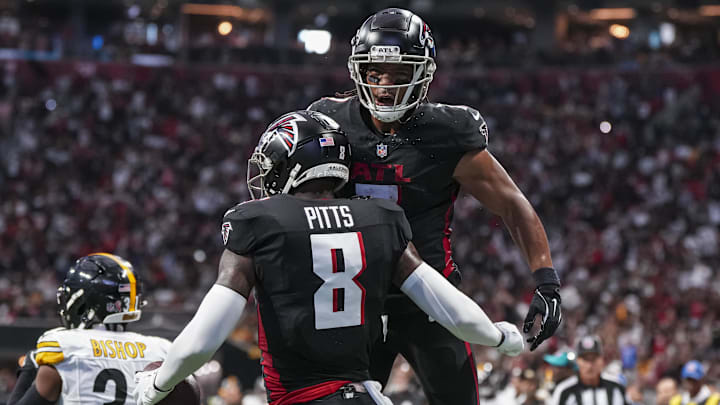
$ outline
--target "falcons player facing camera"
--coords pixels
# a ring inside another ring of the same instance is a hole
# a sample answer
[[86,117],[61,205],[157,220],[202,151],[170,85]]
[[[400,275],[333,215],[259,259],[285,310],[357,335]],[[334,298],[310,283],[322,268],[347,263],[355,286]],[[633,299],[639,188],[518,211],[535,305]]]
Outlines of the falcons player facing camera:
[[171,344],[165,339],[124,331],[127,324],[139,320],[141,316],[140,288],[131,264],[118,256],[106,253],[96,253],[78,259],[68,272],[66,278],[57,291],[58,310],[63,327],[47,331],[38,339],[36,348],[24,357],[17,383],[9,400],[8,405],[81,404],[103,404],[124,405],[133,403],[134,374],[152,362],[163,360]]
[[[500,216],[531,269],[536,287],[524,326],[524,333],[532,332],[536,316],[541,315],[539,332],[528,339],[532,350],[555,332],[561,321],[559,278],[553,266],[544,227],[531,205],[500,164],[488,150],[488,128],[480,113],[473,108],[428,102],[426,95],[436,69],[436,44],[428,26],[419,16],[400,8],[389,8],[370,16],[361,26],[352,40],[352,53],[348,60],[348,69],[357,89],[338,98],[322,98],[307,109],[325,113],[338,122],[346,133],[354,151],[349,182],[343,195],[363,195],[392,199],[404,209],[413,232],[415,244],[421,257],[455,285],[462,279],[452,258],[450,240],[454,201],[461,187],[494,213]],[[371,359],[371,376],[382,383],[386,382],[397,353],[401,353],[416,371],[431,405],[465,405],[478,403],[477,378],[470,346],[427,318],[407,297],[393,290],[386,304],[388,335],[375,345]]]
[[385,199],[336,199],[333,194],[348,181],[351,151],[346,136],[332,119],[318,112],[298,111],[283,115],[265,131],[248,164],[248,186],[257,199],[237,205],[225,214],[221,228],[225,249],[220,259],[218,280],[205,297],[193,319],[174,341],[168,357],[159,369],[137,374],[136,404],[151,405],[165,397],[178,382],[209,359],[234,328],[254,287],[258,307],[259,343],[268,402],[273,405],[306,404],[388,404],[389,400],[380,393],[380,383],[369,380],[370,345],[382,334],[381,311],[390,286],[395,285],[426,313],[459,339],[496,347],[503,354],[518,355],[523,349],[523,339],[517,327],[506,322],[492,323],[480,307],[419,258],[411,241],[411,230],[403,211],[394,203]]

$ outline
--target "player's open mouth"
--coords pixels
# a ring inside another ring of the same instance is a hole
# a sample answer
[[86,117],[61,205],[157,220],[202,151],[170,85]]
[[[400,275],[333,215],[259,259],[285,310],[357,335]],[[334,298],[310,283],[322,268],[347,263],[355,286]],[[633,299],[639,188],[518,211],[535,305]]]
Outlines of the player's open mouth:
[[388,95],[386,96],[381,96],[376,98],[376,105],[385,106],[393,106],[396,99],[392,96]]

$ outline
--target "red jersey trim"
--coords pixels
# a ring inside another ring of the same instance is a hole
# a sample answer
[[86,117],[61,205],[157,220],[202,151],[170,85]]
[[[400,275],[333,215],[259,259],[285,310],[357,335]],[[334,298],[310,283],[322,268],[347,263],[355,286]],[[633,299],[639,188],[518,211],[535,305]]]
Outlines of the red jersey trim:
[[480,405],[478,381],[477,372],[477,368],[471,345],[465,341],[465,346],[469,361],[470,361],[471,371],[474,384],[475,391],[474,400],[475,400],[474,404]]
[[287,392],[280,382],[280,373],[274,368],[272,355],[269,353],[266,335],[264,329],[264,328],[258,304],[257,314],[258,318],[258,345],[261,350],[261,364],[265,385],[270,401],[274,401],[283,397]]
[[450,227],[454,204],[457,197],[457,192],[453,192],[451,196],[451,202],[445,214],[444,221],[445,221],[443,233],[443,248],[445,252],[445,267],[442,272],[443,276],[446,278],[450,276],[455,268],[454,262],[452,258],[451,243],[450,238],[452,231]]

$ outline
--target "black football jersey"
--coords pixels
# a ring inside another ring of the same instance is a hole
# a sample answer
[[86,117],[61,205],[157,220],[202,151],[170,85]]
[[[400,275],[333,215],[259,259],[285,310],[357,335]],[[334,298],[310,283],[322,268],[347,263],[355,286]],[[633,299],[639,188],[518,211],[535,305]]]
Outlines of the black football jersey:
[[336,381],[360,381],[368,379],[369,355],[371,346],[382,333],[380,315],[399,258],[411,239],[410,226],[401,208],[389,201],[381,199],[351,199],[309,200],[287,195],[278,195],[269,198],[243,203],[228,211],[223,220],[222,229],[225,248],[237,254],[253,256],[257,279],[255,294],[258,304],[259,342],[262,353],[263,372],[270,402],[278,401],[290,392],[306,392],[321,383]]
[[461,186],[452,177],[460,158],[468,151],[486,149],[488,141],[487,125],[478,111],[466,106],[457,106],[434,103],[421,103],[406,123],[393,135],[389,134],[383,135],[374,130],[367,114],[356,97],[341,98],[323,98],[313,103],[308,109],[321,112],[336,120],[351,141],[352,153],[351,179],[343,192],[352,195],[367,195],[394,200],[403,208],[411,225],[414,237],[413,242],[422,258],[455,284],[459,283],[460,275],[452,259],[450,243],[453,204]]

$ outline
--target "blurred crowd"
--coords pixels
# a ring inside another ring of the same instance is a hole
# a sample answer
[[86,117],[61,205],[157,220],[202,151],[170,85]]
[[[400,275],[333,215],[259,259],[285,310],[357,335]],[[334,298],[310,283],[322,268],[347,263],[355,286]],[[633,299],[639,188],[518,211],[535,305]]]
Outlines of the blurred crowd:
[[[197,63],[260,65],[344,65],[354,31],[340,16],[334,19],[321,12],[310,25],[307,21],[291,19],[284,24],[292,27],[278,37],[271,23],[236,21],[231,31],[221,36],[215,22],[190,19],[181,24],[173,13],[138,16],[140,9],[135,5],[126,10],[107,8],[104,15],[98,8],[86,16],[88,20],[83,32],[68,10],[49,13],[41,8],[0,14],[0,49],[14,57],[35,60],[79,59],[101,61],[131,62],[137,54],[162,56],[153,63],[164,63],[168,60]],[[569,14],[557,13],[558,20],[541,22],[553,27],[540,27],[530,15],[514,21],[482,14],[460,20],[428,16],[439,50],[440,64],[447,68],[475,72],[498,67],[530,69],[540,66],[618,66],[632,68],[649,64],[663,66],[681,63],[704,63],[720,60],[720,44],[717,21],[710,18],[695,17],[696,21],[679,18],[683,13],[654,14],[631,21],[619,21],[628,25],[628,37],[620,39],[610,34],[608,21],[594,21],[590,23],[578,17],[578,9]],[[318,54],[306,53],[305,45],[297,36],[300,28],[329,30],[333,34],[328,53]],[[671,26],[671,36],[661,35],[661,25]],[[540,38],[535,31],[552,32],[550,38]]]
[[[546,226],[556,266],[563,282],[563,324],[555,337],[536,351],[512,360],[499,358],[495,350],[476,350],[484,397],[494,398],[504,386],[517,385],[529,397],[547,397],[547,382],[553,379],[542,354],[570,351],[578,337],[594,332],[604,340],[604,356],[616,374],[622,374],[629,390],[652,398],[654,385],[664,377],[680,378],[682,364],[696,357],[708,366],[720,360],[720,251],[720,69],[683,69],[651,71],[543,69],[531,74],[502,70],[452,76],[439,72],[430,90],[430,100],[472,106],[481,111],[490,128],[490,148],[532,202]],[[12,324],[20,318],[54,317],[55,288],[74,259],[95,251],[112,251],[132,261],[144,282],[143,293],[152,307],[192,312],[216,276],[215,268],[222,246],[219,223],[225,209],[248,197],[245,181],[246,158],[266,124],[281,113],[307,106],[313,99],[352,87],[343,68],[322,73],[288,68],[224,71],[195,68],[154,69],[86,63],[40,63],[5,61],[0,75],[0,324]],[[498,218],[485,213],[472,197],[457,199],[454,224],[455,258],[465,278],[460,287],[482,305],[491,317],[520,323],[532,294],[532,279],[522,257]],[[407,364],[399,360],[392,386],[397,397],[417,404],[418,387]],[[253,332],[237,335],[238,344],[256,352]],[[720,381],[720,368],[708,367],[706,378],[713,383]],[[245,327],[256,322],[250,313]],[[520,387],[523,379],[537,382]]]

